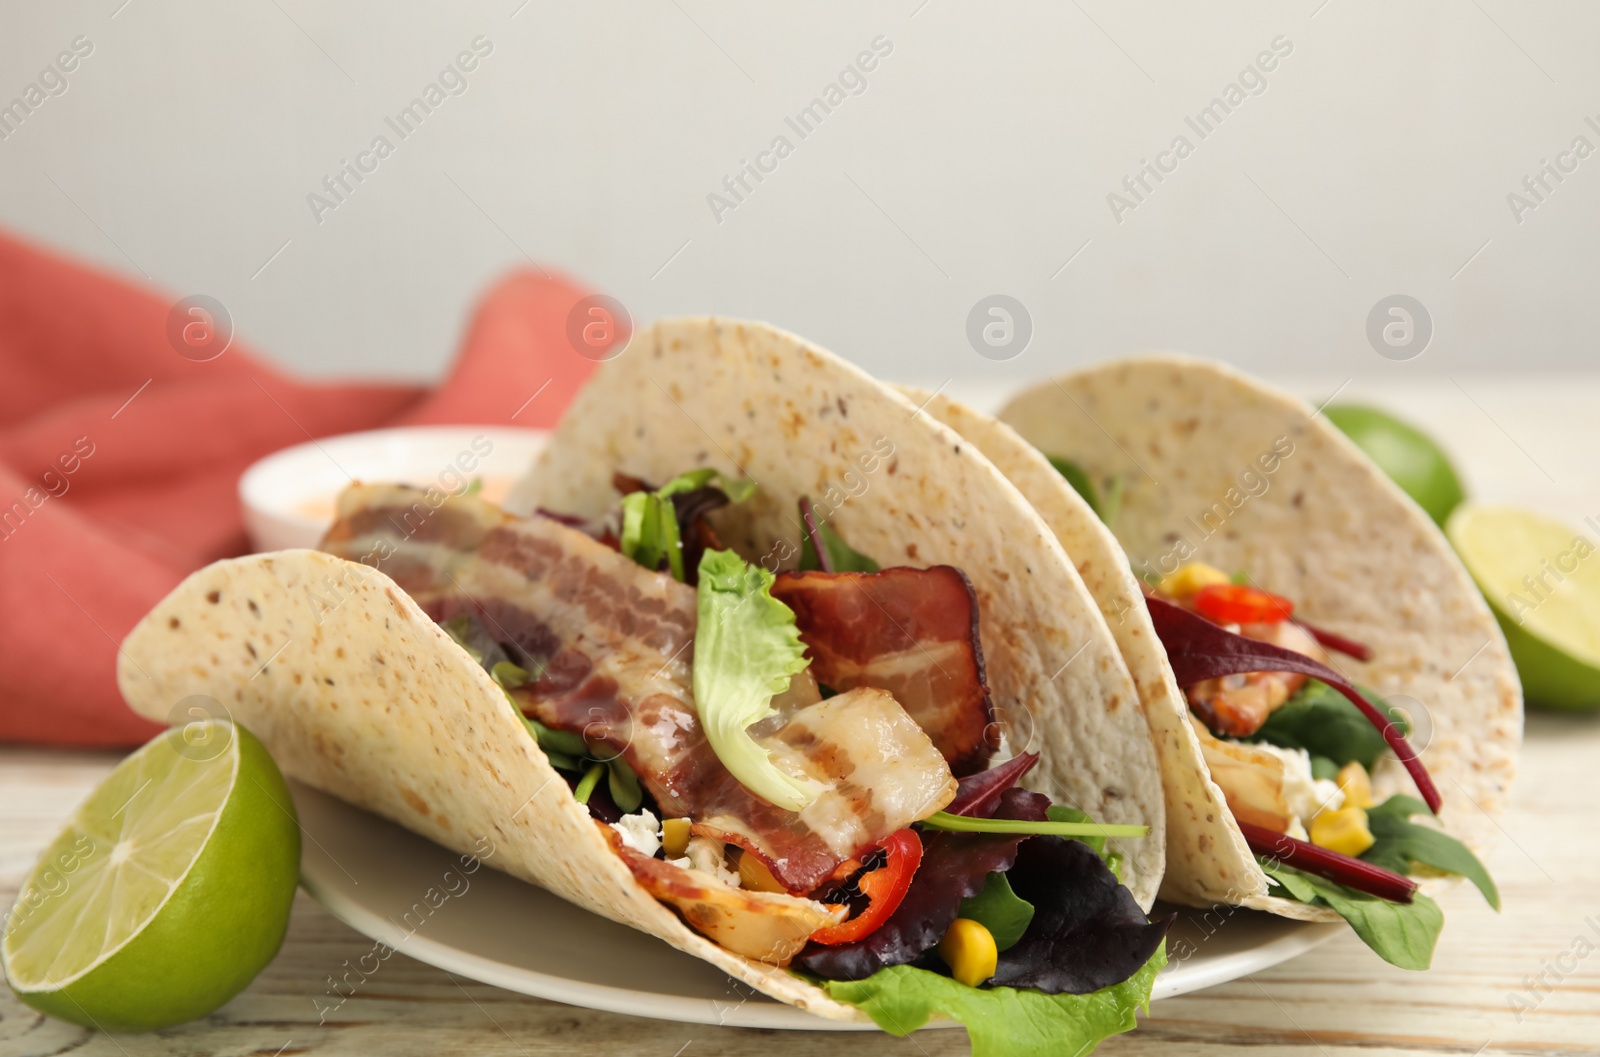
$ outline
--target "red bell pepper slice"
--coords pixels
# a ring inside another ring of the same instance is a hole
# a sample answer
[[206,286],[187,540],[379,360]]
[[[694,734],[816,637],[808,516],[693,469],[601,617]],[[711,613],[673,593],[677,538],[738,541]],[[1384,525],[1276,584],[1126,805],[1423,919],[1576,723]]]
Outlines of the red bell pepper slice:
[[906,895],[923,855],[923,845],[917,833],[910,829],[903,829],[887,837],[880,845],[887,853],[884,865],[863,875],[857,882],[858,890],[870,901],[859,915],[838,924],[824,927],[811,934],[811,941],[827,945],[844,944],[863,938],[877,929],[894,913]]
[[1252,586],[1240,584],[1213,584],[1203,588],[1194,596],[1193,606],[1200,614],[1217,623],[1228,624],[1277,623],[1288,619],[1293,614],[1294,604],[1290,600]]

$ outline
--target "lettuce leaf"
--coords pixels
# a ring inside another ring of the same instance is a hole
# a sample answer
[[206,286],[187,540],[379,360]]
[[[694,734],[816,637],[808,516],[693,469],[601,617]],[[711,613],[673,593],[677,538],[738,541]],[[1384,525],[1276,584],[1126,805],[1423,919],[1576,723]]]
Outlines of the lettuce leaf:
[[1443,912],[1433,900],[1418,891],[1410,904],[1393,903],[1376,896],[1356,891],[1265,857],[1257,856],[1262,869],[1296,900],[1306,904],[1328,906],[1346,920],[1361,939],[1384,960],[1404,969],[1425,970],[1430,966],[1432,954],[1443,925]]
[[1500,911],[1500,899],[1495,883],[1484,866],[1464,844],[1439,830],[1411,822],[1411,815],[1431,815],[1425,804],[1413,797],[1395,795],[1367,811],[1369,827],[1376,841],[1360,858],[1375,865],[1403,874],[1410,874],[1412,866],[1417,863],[1466,878],[1475,885],[1492,908]]
[[[853,549],[827,523],[817,525],[817,532],[828,559],[828,569],[832,572],[879,572],[881,567],[875,560]],[[823,569],[809,533],[801,532],[801,553],[798,568],[803,571],[814,571]]]
[[1055,1057],[1059,1055],[1085,1055],[1103,1039],[1136,1027],[1135,1010],[1148,1010],[1152,985],[1167,959],[1163,943],[1141,969],[1124,982],[1086,995],[1051,995],[1006,987],[974,988],[934,972],[905,965],[882,969],[861,981],[826,981],[821,984],[832,998],[858,1006],[884,1031],[900,1037],[925,1024],[935,1012],[962,1022],[968,1028],[972,1057]]
[[1007,950],[1021,940],[1035,913],[1034,905],[1016,895],[1003,872],[989,873],[983,888],[978,895],[961,900],[958,916],[977,921],[986,927],[991,934],[999,952]]
[[754,794],[781,808],[798,812],[822,792],[815,782],[785,773],[772,762],[770,755],[747,731],[750,726],[777,713],[771,707],[771,697],[787,688],[792,676],[808,666],[793,611],[769,593],[775,576],[766,569],[749,564],[732,551],[707,550],[698,567],[698,619],[694,647],[693,686],[696,709],[713,751],[732,775]]
[[754,481],[728,478],[713,468],[701,468],[677,476],[655,491],[635,491],[623,497],[621,533],[618,542],[620,552],[652,571],[659,569],[663,558],[667,561],[670,572],[680,582],[686,582],[683,554],[682,527],[673,497],[703,488],[717,488],[733,503],[744,502],[757,488]]

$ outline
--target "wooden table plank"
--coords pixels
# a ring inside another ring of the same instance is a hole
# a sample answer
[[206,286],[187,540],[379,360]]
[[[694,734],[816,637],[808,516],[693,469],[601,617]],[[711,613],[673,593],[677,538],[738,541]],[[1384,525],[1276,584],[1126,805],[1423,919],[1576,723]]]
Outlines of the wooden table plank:
[[[1158,1003],[1137,1032],[1108,1041],[1099,1052],[1112,1056],[1232,1053],[1287,1054],[1600,1054],[1600,950],[1578,959],[1573,944],[1584,936],[1600,948],[1600,850],[1595,814],[1600,805],[1600,721],[1534,715],[1502,840],[1488,861],[1501,889],[1505,911],[1497,915],[1466,885],[1446,895],[1447,926],[1430,973],[1408,973],[1383,964],[1351,935],[1248,979]],[[900,1040],[877,1034],[774,1032],[678,1024],[585,1010],[526,997],[448,974],[396,953],[340,1005],[333,981],[372,944],[301,893],[283,952],[248,990],[210,1018],[153,1036],[107,1036],[39,1017],[6,992],[0,995],[0,1057],[41,1057],[68,1052],[109,1057],[162,1054],[473,1055],[610,1054],[667,1057],[763,1052],[771,1057],[847,1057],[882,1054],[934,1057],[968,1051],[961,1032],[925,1032]],[[0,891],[9,902],[38,851],[115,758],[99,754],[47,752],[0,749]],[[1545,995],[1527,988],[1545,972]],[[1509,999],[1519,995],[1526,1007],[1519,1017]]]

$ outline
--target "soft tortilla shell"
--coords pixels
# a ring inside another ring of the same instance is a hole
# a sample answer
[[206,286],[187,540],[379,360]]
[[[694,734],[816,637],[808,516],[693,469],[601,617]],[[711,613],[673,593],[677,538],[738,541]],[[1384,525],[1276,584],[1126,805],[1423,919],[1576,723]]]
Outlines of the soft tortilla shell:
[[863,1020],[862,1013],[783,971],[733,954],[696,933],[641,887],[531,738],[500,688],[389,579],[373,568],[314,551],[288,551],[217,562],[192,574],[133,628],[119,656],[119,683],[126,701],[143,716],[164,723],[176,704],[192,694],[210,696],[263,741],[284,773],[463,853],[482,854],[481,837],[494,844],[485,862],[601,915],[651,934],[775,998],[831,1019]]
[[1189,707],[1174,679],[1143,602],[1142,591],[1115,536],[1041,453],[1009,427],[948,397],[902,386],[901,390],[926,411],[970,441],[1021,491],[1059,539],[1101,612],[1130,669],[1160,758],[1166,802],[1168,867],[1160,891],[1161,898],[1197,907],[1219,903],[1257,905],[1267,898],[1267,881],[1237,827],[1229,824],[1231,816],[1220,788],[1212,781],[1204,766],[1194,766],[1202,751],[1189,720]]
[[751,560],[793,568],[802,532],[795,501],[807,494],[850,545],[884,564],[953,565],[967,572],[980,601],[982,641],[994,705],[1013,750],[1037,749],[1042,756],[1027,782],[1103,822],[1150,824],[1150,837],[1117,843],[1127,859],[1127,881],[1139,903],[1148,908],[1158,888],[1164,860],[1164,811],[1158,765],[1136,689],[1114,641],[1059,542],[1019,492],[970,443],[917,409],[916,405],[832,354],[768,325],[708,317],[668,319],[637,331],[622,356],[602,366],[580,394],[533,469],[506,501],[515,513],[543,509],[599,517],[616,502],[612,473],[619,470],[658,483],[701,465],[759,482],[754,499],[719,513],[721,539]]
[[[1376,655],[1368,664],[1335,654],[1331,662],[1349,678],[1386,696],[1404,695],[1421,704],[1430,731],[1420,753],[1443,797],[1442,823],[1474,849],[1487,847],[1507,800],[1522,730],[1522,694],[1502,633],[1468,575],[1431,520],[1346,438],[1309,405],[1220,364],[1176,355],[1152,355],[1095,366],[1042,383],[1014,397],[999,416],[1039,450],[1074,460],[1094,477],[1122,476],[1126,485],[1115,531],[1137,574],[1161,575],[1185,560],[1201,560],[1228,571],[1244,569],[1258,584],[1292,598],[1306,620],[1372,645]],[[1415,791],[1397,761],[1386,760],[1373,775],[1378,794]],[[1172,861],[1168,871],[1222,868],[1220,863]],[[1220,821],[1231,837],[1236,828],[1227,814]],[[1205,768],[1196,751],[1188,769]]]

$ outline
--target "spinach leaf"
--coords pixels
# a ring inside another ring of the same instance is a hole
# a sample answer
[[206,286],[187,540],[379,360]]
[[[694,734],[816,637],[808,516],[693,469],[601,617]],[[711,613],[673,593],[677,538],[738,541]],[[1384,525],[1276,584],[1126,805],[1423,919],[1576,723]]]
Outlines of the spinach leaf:
[[[1336,768],[1355,760],[1370,771],[1376,758],[1387,748],[1383,735],[1351,702],[1327,684],[1311,678],[1299,691],[1269,717],[1259,730],[1247,740],[1264,741],[1281,747],[1306,749],[1315,757],[1326,757]],[[1356,687],[1364,696],[1379,707],[1402,733],[1410,732],[1404,714],[1364,687]]]
[[1032,904],[1016,895],[1003,872],[996,872],[988,875],[984,888],[978,895],[961,901],[959,916],[977,921],[989,930],[999,951],[1007,950],[1020,940],[1034,916],[1035,909]]
[[1422,802],[1410,796],[1395,795],[1367,812],[1369,827],[1376,841],[1361,857],[1364,861],[1403,874],[1409,874],[1413,865],[1418,863],[1471,880],[1494,910],[1500,910],[1500,901],[1496,885],[1484,866],[1463,843],[1437,829],[1411,822],[1411,816],[1431,814]]
[[1266,857],[1257,856],[1262,869],[1297,901],[1331,908],[1348,922],[1360,938],[1383,959],[1401,968],[1416,970],[1427,970],[1444,921],[1442,912],[1434,901],[1419,892],[1410,904],[1393,903],[1298,870]]

